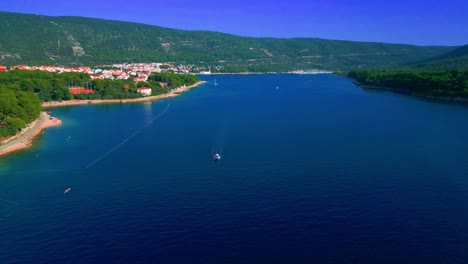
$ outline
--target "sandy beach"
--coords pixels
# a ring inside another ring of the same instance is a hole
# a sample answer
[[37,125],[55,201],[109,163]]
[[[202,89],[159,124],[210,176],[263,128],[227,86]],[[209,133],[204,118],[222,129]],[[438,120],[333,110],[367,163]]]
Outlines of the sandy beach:
[[110,99],[88,100],[73,100],[58,102],[46,102],[42,103],[42,107],[47,108],[54,107],[67,106],[78,105],[97,104],[120,103],[129,103],[146,102],[158,100],[166,98],[169,98],[177,96],[186,91],[196,87],[202,84],[206,83],[206,81],[201,81],[189,86],[176,88],[172,90],[169,93],[160,95],[143,97],[139,98],[131,99]]
[[30,127],[24,131],[17,135],[13,137],[13,139],[7,143],[0,146],[0,156],[22,149],[29,148],[32,144],[32,140],[44,130],[45,128],[59,125],[62,123],[59,119],[52,117],[48,114],[44,112],[41,112],[40,117],[32,123]]

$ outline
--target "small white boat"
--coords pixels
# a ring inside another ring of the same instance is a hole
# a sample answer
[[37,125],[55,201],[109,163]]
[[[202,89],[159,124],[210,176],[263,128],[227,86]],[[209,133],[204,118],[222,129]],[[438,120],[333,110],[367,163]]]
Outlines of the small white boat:
[[69,192],[71,189],[72,188],[67,188],[66,190],[65,188],[64,194]]
[[217,161],[221,159],[221,158],[220,154],[216,153],[214,156],[214,160]]

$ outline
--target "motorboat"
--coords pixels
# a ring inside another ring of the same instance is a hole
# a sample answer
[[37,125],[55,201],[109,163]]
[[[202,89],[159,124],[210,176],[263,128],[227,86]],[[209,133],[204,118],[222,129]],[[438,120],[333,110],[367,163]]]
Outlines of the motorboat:
[[221,159],[221,158],[220,154],[216,153],[214,156],[214,160],[217,161]]

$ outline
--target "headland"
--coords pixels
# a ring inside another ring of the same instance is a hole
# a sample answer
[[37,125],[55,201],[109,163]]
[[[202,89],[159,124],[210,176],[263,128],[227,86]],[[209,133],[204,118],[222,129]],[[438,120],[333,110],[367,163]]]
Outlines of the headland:
[[30,124],[18,134],[8,139],[4,140],[4,144],[0,145],[0,156],[22,149],[30,147],[34,138],[41,133],[44,129],[49,127],[61,125],[62,121],[49,115],[45,112],[41,112],[40,117]]

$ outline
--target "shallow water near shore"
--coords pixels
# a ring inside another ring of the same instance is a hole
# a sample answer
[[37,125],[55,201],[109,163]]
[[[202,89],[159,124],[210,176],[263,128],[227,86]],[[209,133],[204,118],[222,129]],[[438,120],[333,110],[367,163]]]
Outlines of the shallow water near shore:
[[[364,90],[355,86],[351,80],[330,75],[269,74],[265,75],[229,75],[201,76],[207,83],[174,98],[139,104],[91,105],[54,108],[51,113],[63,121],[62,126],[49,128],[36,140],[33,147],[0,158],[0,198],[15,204],[0,203],[0,238],[0,263],[139,263],[144,262],[179,263],[466,263],[468,259],[468,140],[468,106],[433,102],[385,91]],[[213,155],[219,152],[223,159],[213,162]]]

